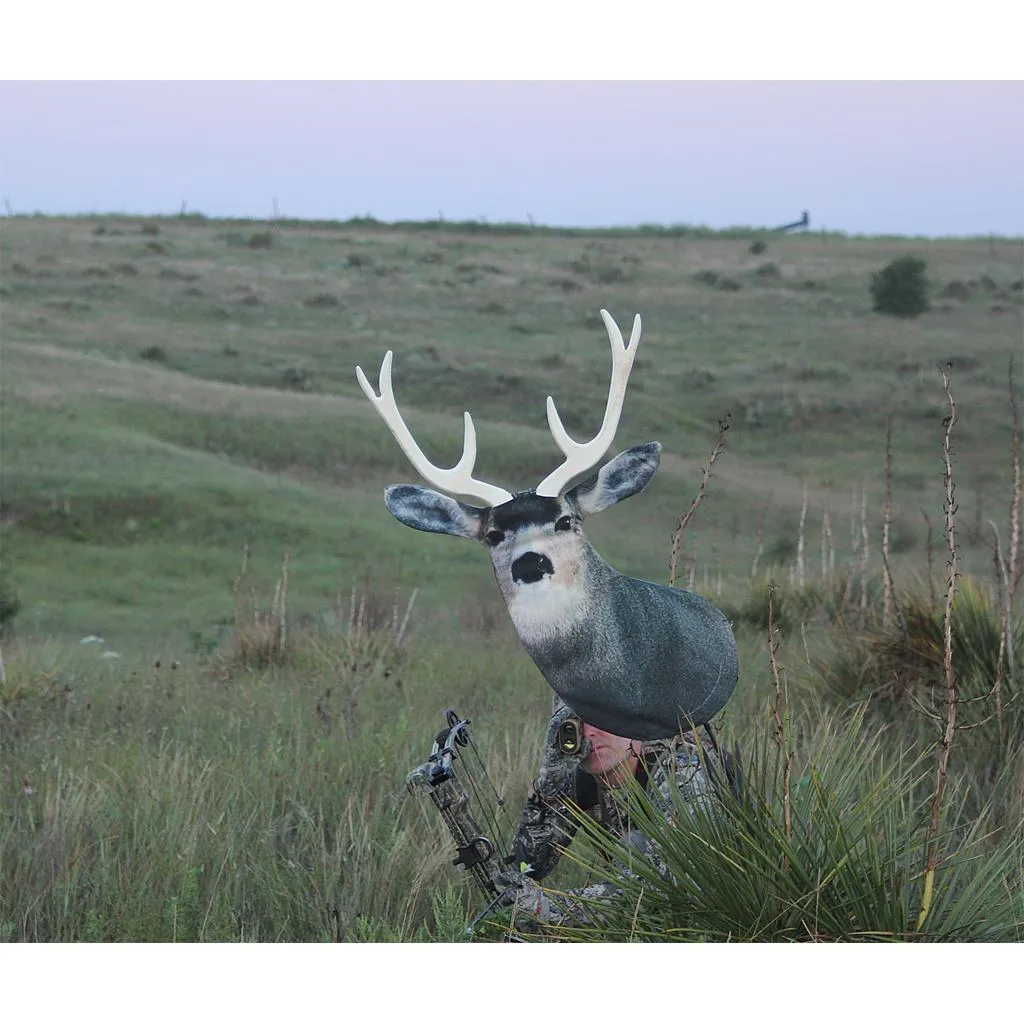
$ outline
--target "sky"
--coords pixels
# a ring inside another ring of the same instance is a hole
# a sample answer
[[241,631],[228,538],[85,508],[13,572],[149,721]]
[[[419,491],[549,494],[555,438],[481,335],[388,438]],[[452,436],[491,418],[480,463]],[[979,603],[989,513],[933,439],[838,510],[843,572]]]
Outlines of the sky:
[[937,235],[1024,234],[1024,82],[649,81],[505,81],[165,82],[1,81],[0,196],[15,213],[177,213],[182,206],[212,216],[269,218],[276,203],[281,215],[295,218],[480,219],[572,226],[634,225],[638,223],[775,226],[810,212],[812,226],[851,232]]

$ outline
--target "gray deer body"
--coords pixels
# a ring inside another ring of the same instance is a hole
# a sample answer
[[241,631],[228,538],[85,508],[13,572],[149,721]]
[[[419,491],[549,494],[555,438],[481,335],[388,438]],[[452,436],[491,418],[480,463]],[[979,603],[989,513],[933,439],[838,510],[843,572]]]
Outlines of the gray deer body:
[[688,591],[668,588],[620,574],[593,552],[596,564],[590,581],[599,600],[588,625],[577,625],[540,639],[519,633],[528,652],[552,688],[585,721],[617,735],[646,740],[674,735],[683,725],[704,723],[722,709],[734,690],[738,673],[735,639],[724,614],[700,596]]
[[598,462],[611,442],[639,335],[639,316],[628,349],[610,316],[602,309],[613,350],[613,380],[602,431],[594,441],[581,445],[567,437],[549,397],[548,416],[552,432],[568,459],[535,489],[512,494],[472,478],[476,438],[467,412],[464,456],[453,470],[441,470],[427,462],[397,412],[390,383],[390,352],[382,365],[380,398],[358,369],[359,381],[422,476],[451,492],[481,499],[486,507],[467,504],[434,490],[410,483],[387,488],[386,506],[399,521],[415,529],[478,540],[487,547],[496,579],[518,635],[550,686],[584,721],[619,736],[645,740],[666,738],[691,725],[704,724],[723,707],[735,689],[738,673],[735,638],[723,613],[697,594],[624,576],[601,558],[581,531],[583,519],[641,491],[657,471],[661,446],[656,441],[621,452],[593,476],[566,491],[565,485]]

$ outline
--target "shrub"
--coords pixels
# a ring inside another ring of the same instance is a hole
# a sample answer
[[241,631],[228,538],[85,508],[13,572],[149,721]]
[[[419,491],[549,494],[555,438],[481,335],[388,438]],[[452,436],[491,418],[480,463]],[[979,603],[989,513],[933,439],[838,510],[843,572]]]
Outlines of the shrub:
[[927,263],[917,257],[905,256],[893,260],[880,271],[872,274],[870,289],[874,310],[883,314],[912,319],[929,309],[929,283],[926,275]]
[[751,243],[748,250],[751,255],[760,255],[766,252],[768,247],[767,243],[761,239],[757,239]]

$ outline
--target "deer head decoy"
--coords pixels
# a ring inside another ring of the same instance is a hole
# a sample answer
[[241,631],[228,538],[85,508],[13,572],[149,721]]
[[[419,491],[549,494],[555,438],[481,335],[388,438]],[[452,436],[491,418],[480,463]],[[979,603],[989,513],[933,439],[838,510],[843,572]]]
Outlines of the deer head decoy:
[[472,477],[477,447],[471,414],[464,413],[464,451],[454,468],[440,469],[427,459],[406,426],[396,404],[391,381],[392,351],[383,358],[377,395],[359,366],[356,371],[359,383],[420,475],[446,494],[410,483],[386,488],[386,507],[400,522],[415,529],[473,539],[487,547],[497,582],[521,642],[554,691],[585,721],[617,735],[646,740],[672,736],[684,726],[704,724],[723,707],[735,688],[738,672],[735,638],[723,613],[696,593],[623,576],[599,556],[581,530],[584,519],[641,491],[658,470],[661,446],[655,441],[623,451],[592,476],[568,490],[568,484],[598,464],[613,441],[641,331],[641,320],[637,314],[628,346],[609,312],[601,310],[612,350],[613,370],[603,424],[594,440],[580,444],[568,436],[551,397],[547,398],[548,425],[566,460],[533,489],[512,493]]

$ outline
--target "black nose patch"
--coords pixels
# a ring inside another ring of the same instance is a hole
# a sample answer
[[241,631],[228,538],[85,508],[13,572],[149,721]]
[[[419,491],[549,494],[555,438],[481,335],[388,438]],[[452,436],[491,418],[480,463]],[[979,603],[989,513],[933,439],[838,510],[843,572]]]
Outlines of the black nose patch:
[[539,581],[546,575],[553,575],[554,571],[553,565],[547,556],[530,551],[517,558],[512,564],[511,571],[513,582],[534,583]]

